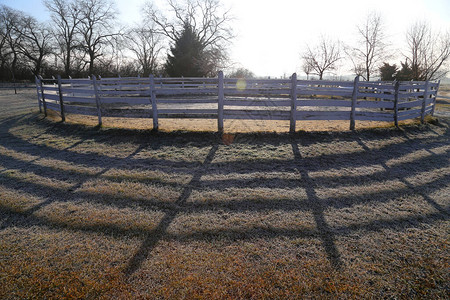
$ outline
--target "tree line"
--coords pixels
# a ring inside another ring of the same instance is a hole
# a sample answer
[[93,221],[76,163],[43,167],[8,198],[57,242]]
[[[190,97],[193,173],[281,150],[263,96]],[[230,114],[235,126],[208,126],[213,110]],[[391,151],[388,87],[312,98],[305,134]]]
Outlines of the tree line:
[[303,61],[302,68],[306,75],[317,75],[321,81],[326,73],[333,73],[339,67],[339,63],[346,58],[351,64],[353,73],[368,81],[374,78],[379,78],[384,81],[391,81],[395,80],[404,81],[414,80],[418,81],[435,80],[443,77],[449,72],[450,42],[450,32],[443,33],[435,32],[428,23],[419,21],[413,24],[407,31],[405,35],[406,49],[401,54],[404,60],[400,62],[400,66],[388,62],[394,57],[394,53],[399,51],[395,49],[390,49],[385,27],[381,15],[375,12],[370,12],[363,23],[357,26],[357,41],[353,46],[322,36],[316,45],[307,45],[306,50],[301,57]]
[[[118,13],[112,0],[44,0],[43,3],[50,13],[51,21],[47,23],[39,22],[33,17],[4,5],[0,5],[0,81],[13,80],[32,79],[35,75],[48,76],[60,74],[66,77],[83,77],[92,74],[99,74],[103,76],[146,76],[150,74],[172,76],[215,76],[219,69],[224,68],[228,60],[227,42],[233,37],[230,21],[229,11],[223,8],[219,0],[184,1],[168,0],[168,9],[160,10],[148,1],[142,9],[141,21],[128,28],[117,22]],[[165,61],[162,57],[164,49],[168,49]]]
[[[140,21],[129,27],[122,26],[117,20],[118,13],[113,0],[44,0],[43,4],[50,13],[51,21],[46,23],[40,22],[33,17],[4,5],[0,5],[0,81],[31,80],[36,74],[45,77],[57,74],[67,77],[85,77],[91,74],[106,76],[147,76],[151,74],[175,77],[191,77],[216,76],[218,71],[231,65],[227,48],[234,36],[230,11],[223,7],[220,0],[167,0],[167,7],[163,10],[148,2],[143,6]],[[435,33],[427,23],[418,22],[411,26],[405,35],[406,48],[400,65],[390,63],[395,50],[390,48],[383,20],[379,14],[372,12],[366,16],[365,22],[356,26],[358,40],[351,45],[321,35],[316,44],[308,44],[301,55],[302,71],[308,76],[316,76],[320,79],[335,72],[345,62],[350,63],[353,73],[367,80],[378,78],[382,80],[431,80],[444,77],[449,69],[450,45],[450,33]],[[239,68],[228,75],[235,77],[253,77],[254,73],[244,68]]]

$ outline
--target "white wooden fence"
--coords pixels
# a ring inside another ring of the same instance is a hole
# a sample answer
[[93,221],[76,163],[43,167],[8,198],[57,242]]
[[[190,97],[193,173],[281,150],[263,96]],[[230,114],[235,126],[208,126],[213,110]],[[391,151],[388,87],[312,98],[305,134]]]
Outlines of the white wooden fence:
[[89,79],[48,79],[36,78],[37,95],[40,111],[46,114],[48,109],[59,112],[63,122],[66,114],[77,114],[97,116],[99,125],[102,125],[102,117],[152,118],[154,130],[158,130],[158,119],[164,118],[217,119],[219,132],[224,131],[224,119],[271,120],[290,120],[290,132],[296,131],[296,121],[307,120],[348,120],[352,131],[355,127],[355,121],[379,121],[394,122],[398,127],[398,121],[420,117],[422,122],[427,114],[433,114],[439,82],[419,82],[415,81],[399,82],[361,82],[357,76],[354,81],[313,81],[298,80],[295,73],[288,79],[229,79],[224,77],[221,71],[217,78],[155,78],[151,76],[147,78],[97,78],[93,76]]

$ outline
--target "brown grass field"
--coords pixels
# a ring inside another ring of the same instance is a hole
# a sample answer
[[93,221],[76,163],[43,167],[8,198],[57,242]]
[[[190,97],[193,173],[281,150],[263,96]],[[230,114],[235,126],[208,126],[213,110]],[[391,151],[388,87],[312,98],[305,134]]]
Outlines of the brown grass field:
[[[366,130],[367,124],[357,124],[358,131],[337,131],[341,125],[317,122],[297,127],[320,132],[276,133],[273,127],[259,129],[272,132],[258,133],[229,133],[223,136],[211,132],[189,131],[171,131],[174,124],[161,124],[165,132],[156,133],[143,129],[115,128],[114,123],[98,128],[69,116],[67,123],[60,123],[56,117],[43,118],[38,112],[35,90],[21,91],[16,96],[9,90],[2,90],[0,98],[0,299],[267,299],[329,298],[448,299],[450,295],[449,249],[450,183],[450,118],[444,115],[450,110],[447,101],[439,102],[437,118],[423,125],[413,122],[396,129],[391,124]],[[234,132],[250,125],[234,123]]]

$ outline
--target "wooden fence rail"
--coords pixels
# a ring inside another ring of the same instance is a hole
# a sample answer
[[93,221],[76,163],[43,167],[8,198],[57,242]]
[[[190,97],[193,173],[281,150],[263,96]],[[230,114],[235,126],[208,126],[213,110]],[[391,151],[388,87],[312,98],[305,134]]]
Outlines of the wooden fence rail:
[[355,129],[356,121],[376,121],[395,122],[396,127],[401,120],[420,118],[423,123],[425,115],[433,114],[439,83],[433,81],[421,82],[413,81],[401,82],[359,81],[359,76],[352,81],[298,80],[295,73],[288,79],[247,79],[225,78],[220,71],[217,78],[158,78],[151,76],[147,78],[97,78],[93,76],[87,79],[50,79],[36,78],[36,85],[39,109],[46,115],[48,109],[59,112],[63,122],[68,114],[96,115],[101,126],[103,117],[153,118],[153,129],[158,130],[158,119],[164,118],[217,119],[218,131],[224,131],[224,120],[229,119],[262,120],[285,120],[290,122],[290,131],[295,132],[297,121],[308,120],[348,120],[351,130]]

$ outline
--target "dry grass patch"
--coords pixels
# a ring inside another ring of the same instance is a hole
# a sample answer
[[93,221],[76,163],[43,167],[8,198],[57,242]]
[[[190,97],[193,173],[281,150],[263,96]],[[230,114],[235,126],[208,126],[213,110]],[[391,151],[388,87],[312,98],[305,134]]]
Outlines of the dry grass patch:
[[87,234],[68,233],[42,228],[31,227],[27,229],[12,229],[2,231],[2,242],[0,246],[0,255],[3,259],[0,268],[1,279],[0,296],[5,299],[58,298],[72,299],[87,298],[126,298],[131,297],[131,292],[124,280],[121,261],[125,258],[124,254],[133,249],[125,243],[110,240],[114,245],[114,254],[108,249],[107,242],[108,238],[101,238]]

